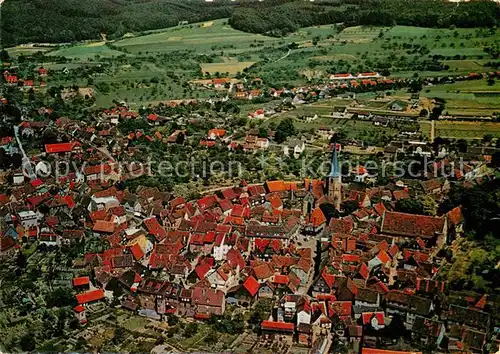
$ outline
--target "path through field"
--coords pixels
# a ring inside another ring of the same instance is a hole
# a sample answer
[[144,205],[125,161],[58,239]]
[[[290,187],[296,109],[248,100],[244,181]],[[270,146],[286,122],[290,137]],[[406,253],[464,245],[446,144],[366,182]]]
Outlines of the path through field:
[[292,51],[290,48],[289,51],[283,56],[275,61],[273,62],[275,63],[280,61],[284,59],[290,55]]

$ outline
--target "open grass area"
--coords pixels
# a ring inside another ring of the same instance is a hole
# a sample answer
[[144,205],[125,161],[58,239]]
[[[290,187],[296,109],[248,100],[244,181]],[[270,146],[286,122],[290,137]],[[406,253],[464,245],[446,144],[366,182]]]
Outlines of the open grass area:
[[137,316],[133,316],[123,323],[122,326],[126,329],[132,331],[134,331],[140,328],[144,328],[146,324],[148,324],[149,321],[145,318]]

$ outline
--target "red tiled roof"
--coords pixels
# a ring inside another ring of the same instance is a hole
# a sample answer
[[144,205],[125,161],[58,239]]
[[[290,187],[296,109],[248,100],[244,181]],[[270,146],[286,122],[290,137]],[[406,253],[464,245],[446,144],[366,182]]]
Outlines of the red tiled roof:
[[80,305],[78,305],[74,307],[73,310],[78,313],[83,312],[85,310],[84,306]]
[[295,328],[294,323],[278,322],[265,320],[261,324],[261,328],[264,330],[285,331],[288,332],[293,332]]
[[207,261],[206,259],[202,261],[195,267],[195,271],[199,279],[203,279],[210,269],[212,269],[213,263],[214,262]]
[[230,266],[234,268],[238,267],[241,269],[245,267],[245,260],[241,254],[241,252],[233,248],[228,251],[226,255],[226,259]]
[[99,300],[104,298],[104,292],[101,288],[96,290],[92,290],[79,294],[76,295],[76,297],[78,304],[83,304]]
[[147,117],[148,120],[155,121],[158,119],[158,115],[153,113],[150,113]]
[[336,301],[330,303],[330,307],[329,312],[331,311],[339,316],[350,316],[352,312],[352,302],[350,301]]
[[377,320],[378,325],[384,325],[385,320],[383,312],[364,312],[366,313],[362,313],[362,320],[364,325],[369,324],[371,321],[374,316]]
[[73,278],[73,286],[77,286],[88,285],[90,281],[89,277],[87,276],[83,276],[81,277]]
[[208,132],[208,136],[209,138],[213,136],[214,137],[222,137],[226,134],[226,130],[224,129],[219,129],[213,128],[215,129],[210,129]]
[[33,187],[36,188],[37,188],[43,185],[45,183],[39,178],[36,179],[30,182]]
[[284,285],[288,284],[289,283],[289,279],[288,276],[280,274],[274,274],[273,281],[273,283]]
[[370,272],[368,266],[367,267],[366,263],[362,263],[360,267],[358,272],[364,279],[368,279],[369,274]]
[[480,299],[475,305],[476,308],[484,309],[485,305],[486,307],[487,299],[487,295],[485,295],[487,294],[483,295]]
[[395,190],[397,191],[393,191],[393,195],[396,200],[405,199],[409,198],[409,195],[407,191],[405,190]]
[[383,250],[382,250],[377,254],[377,258],[384,264],[391,261],[391,259],[387,253]]
[[381,202],[379,203],[377,203],[374,207],[374,209],[379,216],[382,216],[386,209],[383,203]]
[[317,227],[321,225],[326,223],[326,218],[324,214],[320,208],[318,207],[312,211],[309,222],[315,227]]
[[45,149],[47,153],[62,153],[71,152],[73,148],[74,144],[73,142],[69,142],[67,143],[63,143],[47,144],[45,145]]
[[287,187],[284,181],[280,180],[278,181],[267,181],[266,183],[267,189],[268,187],[269,192],[275,192],[286,191],[287,189]]
[[265,279],[270,278],[273,274],[273,270],[268,263],[265,263],[253,268],[255,274],[258,279]]
[[139,260],[144,257],[144,253],[138,242],[136,242],[132,247],[131,245],[130,250],[133,255],[135,259],[135,260]]
[[446,214],[448,218],[448,219],[452,224],[457,225],[463,221],[464,219],[462,212],[462,210],[460,206],[458,206],[450,211]]
[[108,233],[112,233],[114,232],[115,224],[112,222],[102,220],[98,220],[94,223],[93,230],[93,231],[100,232]]
[[336,275],[330,274],[327,272],[327,268],[325,267],[322,272],[321,275],[321,276],[330,289],[332,289],[335,282],[335,276]]
[[255,247],[262,253],[264,253],[265,250],[268,246],[270,242],[270,239],[264,239],[256,238],[254,244],[255,242]]
[[398,351],[386,350],[371,348],[362,348],[362,354],[422,354],[422,352],[418,352]]
[[433,238],[436,234],[444,232],[445,219],[441,217],[437,217],[411,214],[386,211],[384,214],[381,229],[382,233],[404,236],[420,237],[425,238]]
[[243,287],[253,296],[255,296],[258,291],[260,286],[258,282],[253,276],[249,276],[245,282],[243,283]]
[[158,221],[155,217],[151,217],[151,218],[146,219],[145,218],[144,223],[149,233],[155,236],[155,237],[157,241],[161,241],[165,238],[167,234],[164,228],[160,225]]

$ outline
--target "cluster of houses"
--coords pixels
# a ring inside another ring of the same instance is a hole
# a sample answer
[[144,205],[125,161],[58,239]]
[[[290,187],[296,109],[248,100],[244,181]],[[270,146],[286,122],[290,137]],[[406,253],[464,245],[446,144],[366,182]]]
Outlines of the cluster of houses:
[[4,70],[2,74],[4,82],[8,85],[11,85],[20,87],[23,89],[29,89],[33,88],[37,86],[42,87],[46,87],[46,79],[48,75],[48,69],[43,67],[39,67],[35,72],[33,76],[29,78],[20,78],[15,70]]
[[[39,177],[32,179],[18,173],[7,193],[0,195],[4,226],[1,238],[1,258],[14,257],[21,242],[36,242],[51,247],[69,244],[91,236],[101,238],[108,246],[102,253],[88,253],[72,264],[82,275],[72,280],[76,293],[74,312],[82,325],[87,322],[86,312],[94,302],[107,301],[116,296],[124,308],[147,317],[161,320],[172,314],[202,320],[224,313],[227,305],[248,306],[264,298],[274,299],[273,310],[260,326],[264,334],[289,336],[300,344],[311,346],[323,337],[335,337],[349,347],[350,352],[359,352],[360,348],[386,345],[398,331],[410,332],[414,346],[432,345],[452,351],[480,352],[492,334],[492,316],[488,311],[490,298],[485,294],[458,302],[447,301],[447,282],[435,279],[443,262],[441,250],[450,240],[461,236],[464,220],[460,205],[440,217],[394,212],[397,200],[421,194],[442,198],[450,187],[446,179],[432,179],[411,185],[396,183],[381,188],[344,184],[340,175],[337,148],[333,149],[330,173],[323,179],[296,182],[270,181],[260,184],[241,183],[194,200],[187,200],[155,188],[141,186],[133,193],[123,187],[122,182],[132,177],[117,170],[102,149],[84,146],[77,141],[84,136],[75,135],[75,139],[66,143],[46,144],[44,153],[58,160],[84,158],[89,162],[81,171],[57,177]],[[331,207],[341,212],[345,201],[357,202],[358,209],[343,218],[332,212]],[[207,133],[206,142],[227,138],[225,129],[212,129]],[[65,132],[78,124],[68,119],[55,123]],[[301,143],[289,146],[289,154],[299,153]],[[22,128],[36,130],[38,125],[24,122]],[[79,134],[92,136],[96,133],[84,128]],[[117,113],[128,115],[126,108]],[[105,141],[108,137],[97,134]]]

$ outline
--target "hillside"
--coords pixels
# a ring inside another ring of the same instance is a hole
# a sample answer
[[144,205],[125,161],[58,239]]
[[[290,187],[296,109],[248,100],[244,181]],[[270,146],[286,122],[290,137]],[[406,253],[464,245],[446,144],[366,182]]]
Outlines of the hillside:
[[116,39],[129,32],[138,32],[176,26],[180,21],[197,22],[230,17],[230,24],[241,31],[279,36],[293,32],[302,27],[343,22],[346,26],[368,25],[391,26],[395,24],[400,25],[447,28],[452,25],[458,27],[490,27],[498,26],[500,15],[500,6],[493,1],[481,0],[457,4],[438,0],[326,0],[319,2],[311,2],[300,0],[270,0],[263,2],[255,0],[218,0],[214,2],[207,2],[203,0],[89,0],[84,2],[76,0],[6,0],[1,6],[1,43],[4,48],[30,42],[69,42],[99,38],[100,34],[105,34],[108,39]]
[[180,21],[194,22],[227,17],[231,15],[232,6],[227,2],[212,3],[208,4],[201,0],[89,0],[85,1],[71,0],[8,0],[2,4],[1,15],[2,46],[7,47],[29,42],[67,42],[99,38],[100,33],[105,33],[109,39],[120,37],[127,33],[175,26]]
[[337,2],[307,3],[299,1],[272,5],[268,4],[246,8],[242,7],[235,9],[229,23],[235,28],[244,31],[280,36],[295,31],[301,27],[343,22],[345,26],[368,25],[389,26],[398,25],[447,28],[451,26],[468,28],[475,27],[493,27],[498,25],[500,17],[500,6],[492,1],[482,0],[457,4],[439,0],[346,0]]

